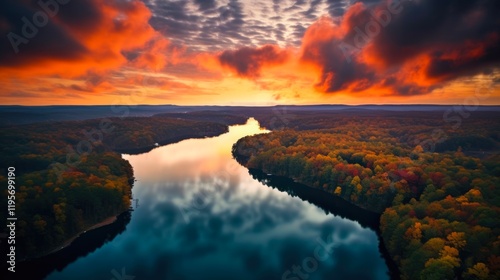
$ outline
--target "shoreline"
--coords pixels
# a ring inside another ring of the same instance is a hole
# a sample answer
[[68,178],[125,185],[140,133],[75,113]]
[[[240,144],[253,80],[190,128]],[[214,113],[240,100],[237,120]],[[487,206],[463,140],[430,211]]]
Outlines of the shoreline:
[[[238,143],[237,141],[233,146],[233,152],[232,150],[233,157],[240,165],[248,169],[248,170],[253,169],[257,170],[265,174],[270,174],[270,175],[285,178],[290,180],[294,182],[305,186],[312,189],[319,190],[323,192],[328,194],[333,195],[333,194],[321,188],[316,187],[312,186],[307,183],[301,181],[287,175],[271,174],[266,171],[261,169],[250,168],[245,164],[248,162],[248,158],[238,153],[236,146]],[[373,209],[370,209],[365,206],[355,203],[340,196],[335,195],[335,196],[352,205],[360,208],[366,211],[376,214],[380,216],[387,208],[385,208],[380,212]]]
[[[20,262],[24,262],[45,257],[58,252],[72,244],[75,240],[83,234],[89,231],[109,225],[113,223],[117,220],[118,216],[122,214],[127,211],[123,211],[115,215],[107,217],[102,221],[85,228],[53,249],[38,255],[27,257],[20,260]],[[210,137],[215,137],[223,134],[228,132],[230,126],[235,124],[227,125],[226,124],[225,131],[220,133],[218,132],[205,133],[204,135],[196,135],[188,136],[184,135],[180,137],[176,137],[173,139],[167,139],[161,142],[159,147],[168,145],[176,143],[184,140],[191,139],[200,139]],[[125,154],[138,154],[151,151],[153,149],[158,147],[156,146],[150,147],[128,148],[115,148],[111,150],[122,155]],[[133,180],[130,184],[131,184],[131,190],[133,186]],[[132,176],[130,179],[134,180],[133,174]]]
[[[377,224],[377,228],[372,228],[376,233],[379,239],[379,251],[382,255],[384,259],[389,270],[390,278],[396,280],[401,279],[400,272],[400,268],[389,252],[385,241],[382,236],[382,232],[380,228],[380,216],[382,215],[383,211],[381,213],[368,209],[357,204],[342,197],[334,195],[320,188],[314,187],[296,180],[290,177],[270,174],[270,176],[264,170],[258,169],[249,168],[246,164],[248,159],[244,160],[244,156],[240,155],[235,147],[238,143],[237,141],[233,147],[233,157],[240,165],[244,167],[252,174],[252,169],[256,171],[266,175],[266,177],[271,177],[283,178],[292,182],[296,184],[301,185],[311,190],[322,192],[329,195],[337,198],[341,200],[348,205],[352,207],[356,207],[363,210],[378,216]],[[354,219],[359,223],[362,222],[358,219]]]
[[42,258],[55,253],[70,246],[73,242],[83,234],[89,231],[109,225],[113,223],[117,220],[117,218],[121,213],[120,214],[112,216],[110,216],[106,218],[100,222],[87,227],[76,234],[62,243],[62,245],[52,250],[33,257],[27,258],[20,260],[20,262],[23,262],[32,260]]
[[[46,254],[45,255],[47,255],[54,253],[65,248],[70,245],[71,245],[72,242],[83,234],[87,232],[113,223],[116,221],[118,215],[114,216],[112,216],[108,217],[100,222],[89,227],[81,231],[69,239],[64,242],[63,242],[61,247],[53,250]],[[43,255],[41,257],[45,256]]]
[[144,154],[142,153],[147,153],[154,149],[172,144],[175,144],[184,140],[197,139],[216,137],[228,132],[229,131],[225,131],[220,133],[219,132],[208,134],[210,133],[206,133],[202,135],[186,135],[175,137],[169,138],[171,139],[166,139],[155,144],[159,145],[152,145],[137,147],[116,147],[112,148],[113,151],[120,154],[135,155]]
[[336,212],[336,215],[340,215],[345,218],[349,216],[338,211],[340,211],[347,208],[358,213],[357,217],[351,217],[350,219],[355,220],[359,223],[372,229],[378,232],[381,213],[379,213],[374,211],[360,206],[339,196],[333,194],[322,189],[308,185],[287,176],[268,174],[261,169],[249,168],[244,166],[254,178],[258,180],[259,177],[268,179],[268,183],[275,184],[281,184],[285,183],[293,188],[301,188],[302,196],[298,195],[304,200],[308,200],[310,195],[314,196],[321,193],[321,201],[314,198],[314,203],[319,207],[324,207],[328,208],[335,207],[341,207],[331,211],[332,213]]
[[[329,193],[322,189],[313,187],[303,183],[296,181],[292,178],[285,176],[269,174],[260,169],[249,168],[242,164],[253,176],[259,173],[264,177],[271,180],[269,182],[271,185],[266,184],[266,185],[274,188],[272,185],[277,183],[273,178],[280,180],[286,180],[288,184],[295,188],[301,186],[306,189],[307,194],[322,193],[327,194],[326,196],[322,196],[322,198],[328,197],[339,200],[343,202],[340,206],[340,209],[357,209],[361,210],[360,216],[355,217],[350,215],[349,216],[342,214],[344,213],[337,212],[339,209],[334,210],[330,210],[331,214],[337,215],[343,218],[347,218],[356,221],[364,227],[367,227],[374,231],[379,239],[379,245],[378,243],[379,250],[387,266],[391,280],[397,280],[401,279],[400,274],[400,268],[390,254],[383,238],[380,226],[380,219],[381,213],[378,213],[360,206],[339,196]],[[324,209],[322,201],[312,201],[307,197],[297,194],[298,197],[304,200],[314,204],[319,207]],[[378,218],[374,224],[366,223],[365,219],[371,220],[375,218],[376,215]],[[333,206],[329,200],[325,205]],[[254,179],[259,179],[254,177]]]

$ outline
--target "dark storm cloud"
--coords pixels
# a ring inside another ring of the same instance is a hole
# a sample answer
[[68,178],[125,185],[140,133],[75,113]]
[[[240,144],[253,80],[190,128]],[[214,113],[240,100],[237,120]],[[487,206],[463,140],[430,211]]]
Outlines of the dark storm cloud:
[[[0,65],[6,65],[13,66],[31,63],[33,59],[44,58],[52,58],[73,59],[78,57],[86,52],[85,47],[81,44],[61,26],[49,20],[43,28],[36,27],[33,22],[33,15],[42,9],[35,4],[28,4],[16,1],[2,1],[0,12]],[[74,24],[77,19],[66,22],[66,18],[71,18],[72,11],[66,9],[58,14],[57,18],[68,24]],[[36,29],[25,27],[23,33],[23,26],[27,25],[23,18],[27,20],[30,26],[34,26]],[[30,43],[18,43],[19,37],[22,37],[24,42],[28,41]],[[71,3],[76,6],[79,4],[77,0]],[[16,54],[22,50],[22,56]],[[97,21],[100,16],[97,14]],[[67,7],[72,7],[69,3]]]
[[[67,4],[61,5],[61,7],[57,14],[58,19],[64,22],[65,25],[69,25],[76,28],[91,30],[97,25],[99,24],[100,20],[104,15],[100,9],[97,5],[93,5],[90,1],[76,1],[70,0]],[[33,4],[39,1],[31,0]],[[115,3],[120,4],[120,0]],[[43,2],[49,2],[48,0]]]
[[303,61],[312,62],[321,66],[322,71],[319,83],[315,86],[326,92],[334,92],[347,89],[350,86],[355,82],[362,80],[366,82],[354,91],[358,91],[363,90],[373,85],[372,81],[375,76],[375,71],[363,64],[346,60],[344,53],[338,46],[343,42],[338,38],[332,38],[331,40],[319,41],[314,40],[303,45],[304,49],[302,59]]
[[225,51],[218,56],[219,62],[223,65],[235,70],[238,75],[245,77],[255,77],[259,76],[262,65],[270,65],[282,63],[287,59],[288,55],[286,52],[272,45],[267,45],[260,48],[253,48],[245,47],[235,50],[231,50]]
[[[63,76],[76,75],[83,75],[90,71],[108,70],[113,69],[125,63],[128,59],[121,53],[142,47],[154,35],[154,30],[147,23],[150,17],[150,13],[146,6],[140,1],[133,1],[119,0],[106,2],[98,0],[44,1],[39,0],[23,1],[5,0],[0,3],[0,67],[16,73],[18,75],[26,75],[33,73],[57,74]],[[130,40],[131,34],[135,35],[134,40]]]
[[[500,13],[500,2],[492,0],[454,1],[450,0],[440,1],[423,0],[421,1],[402,1],[399,12],[391,12],[386,2],[366,1],[362,5],[358,3],[343,13],[342,26],[348,31],[344,34],[337,33],[325,38],[309,38],[303,41],[303,60],[312,62],[320,66],[321,74],[317,87],[325,92],[335,92],[348,89],[353,92],[365,90],[376,85],[392,88],[397,95],[414,95],[427,93],[436,88],[443,86],[445,82],[458,77],[474,75],[499,66],[500,60],[500,21],[498,17]],[[378,31],[370,35],[367,26],[370,21],[374,23],[374,14],[387,23],[377,23]],[[335,28],[324,26],[325,35]],[[345,44],[357,50],[351,55]],[[340,2],[329,1],[330,9]],[[413,67],[404,67],[413,63]],[[420,61],[414,61],[418,56]]]
[[[428,53],[431,60],[426,72],[430,76],[440,77],[450,75],[454,77],[476,73],[485,67],[497,65],[500,61],[500,21],[498,16],[500,12],[500,2],[493,0],[475,0],[461,1],[445,0],[441,1],[422,0],[422,1],[405,3],[404,10],[374,39],[375,54],[380,55],[387,65],[397,65],[414,56],[423,53]],[[475,49],[477,53],[470,53]]]

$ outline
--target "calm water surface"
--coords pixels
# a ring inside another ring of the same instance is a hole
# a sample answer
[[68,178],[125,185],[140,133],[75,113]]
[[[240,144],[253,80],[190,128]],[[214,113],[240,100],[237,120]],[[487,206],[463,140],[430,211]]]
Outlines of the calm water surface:
[[247,169],[237,164],[231,155],[231,145],[243,136],[266,132],[251,118],[246,125],[232,126],[228,133],[212,138],[187,140],[155,149],[145,154],[122,156],[132,164],[137,181],[133,187],[134,207],[130,221],[123,232],[93,252],[76,260],[62,270],[51,273],[46,279],[132,279],[123,276],[135,276],[135,280],[146,279],[291,279],[389,279],[387,267],[378,249],[378,237],[374,231],[363,227],[357,222],[332,215],[312,204],[269,187],[252,178]]

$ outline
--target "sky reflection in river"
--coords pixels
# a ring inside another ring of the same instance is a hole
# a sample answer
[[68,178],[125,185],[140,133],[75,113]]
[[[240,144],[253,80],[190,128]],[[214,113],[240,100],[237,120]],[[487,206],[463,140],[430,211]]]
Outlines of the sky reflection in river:
[[283,274],[294,266],[302,266],[305,259],[315,257],[314,251],[319,245],[318,238],[328,243],[328,238],[335,236],[334,247],[331,254],[326,260],[317,262],[317,269],[305,268],[313,271],[307,275],[311,279],[388,279],[386,266],[378,250],[378,238],[372,230],[363,228],[356,222],[334,216],[307,202],[261,184],[250,176],[247,169],[237,164],[231,155],[231,147],[240,137],[257,133],[265,133],[252,118],[246,125],[231,127],[229,133],[213,138],[187,140],[155,149],[148,153],[134,156],[123,155],[132,164],[137,181],[133,189],[134,199],[139,199],[139,206],[132,214],[132,218],[125,231],[113,240],[89,255],[81,258],[61,271],[51,274],[48,279],[112,279],[112,269],[121,272],[123,267],[128,275],[132,275],[139,279],[301,279],[299,275],[291,273],[283,278]]

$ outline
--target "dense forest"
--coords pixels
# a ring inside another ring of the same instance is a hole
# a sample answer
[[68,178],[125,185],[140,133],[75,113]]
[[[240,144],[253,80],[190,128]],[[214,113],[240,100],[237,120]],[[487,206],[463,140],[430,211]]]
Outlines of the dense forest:
[[[17,226],[16,233],[16,255],[20,258],[43,255],[60,246],[69,239],[90,226],[100,222],[108,217],[117,215],[129,209],[133,179],[133,170],[129,163],[122,158],[119,152],[136,153],[149,151],[158,145],[171,143],[190,138],[198,138],[218,135],[228,131],[227,124],[245,123],[245,118],[206,113],[206,117],[210,122],[162,116],[98,119],[79,121],[51,122],[3,127],[0,139],[0,154],[5,165],[0,172],[0,185],[7,186],[7,167],[12,166],[16,168],[15,190]],[[1,205],[7,205],[7,187],[1,196]],[[0,211],[1,219],[6,220],[7,211]],[[7,232],[5,226],[1,230]]]
[[[467,279],[500,279],[500,173],[499,137],[500,127],[500,117],[498,113],[477,112],[472,116],[448,122],[443,119],[443,113],[430,112],[344,112],[332,113],[290,112],[286,125],[268,134],[263,134],[242,138],[233,146],[233,153],[239,162],[249,168],[260,169],[267,173],[289,177],[300,183],[323,190],[373,212],[380,213],[380,232],[388,251],[399,267],[402,279],[453,279],[458,276]],[[272,129],[271,114],[262,114],[258,119],[263,124]]]

